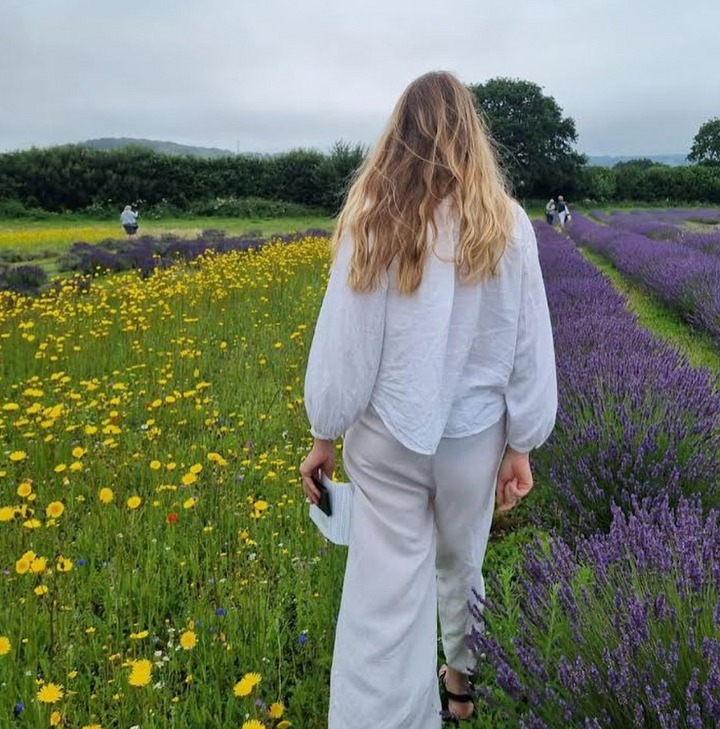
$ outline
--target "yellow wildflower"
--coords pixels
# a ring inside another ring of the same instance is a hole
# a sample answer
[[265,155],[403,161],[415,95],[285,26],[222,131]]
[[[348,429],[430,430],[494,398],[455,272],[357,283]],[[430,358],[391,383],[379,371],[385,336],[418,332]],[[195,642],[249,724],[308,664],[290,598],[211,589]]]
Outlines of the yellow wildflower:
[[143,660],[133,661],[132,668],[129,678],[130,685],[136,687],[143,687],[148,685],[151,681],[152,667],[152,662],[146,659],[141,659]]
[[15,516],[15,509],[12,507],[0,507],[0,522],[8,522],[13,520]]
[[75,459],[79,459],[83,457],[84,456],[86,452],[83,448],[78,446],[73,449],[71,453],[72,453],[72,455]]
[[11,643],[9,639],[5,636],[0,636],[0,656],[3,656],[9,653],[11,649]]
[[181,633],[180,640],[180,644],[183,649],[188,651],[193,649],[197,645],[197,640],[196,633],[191,630],[186,630]]
[[63,503],[59,501],[56,501],[49,504],[46,509],[46,513],[48,517],[55,519],[59,518],[64,513],[64,507]]
[[10,460],[14,462],[18,462],[23,460],[27,458],[27,453],[24,451],[14,451],[10,453]]
[[248,696],[256,686],[261,682],[261,674],[254,672],[250,673],[246,673],[240,681],[236,683],[234,690],[234,694],[239,697]]
[[269,706],[268,714],[270,718],[277,719],[281,718],[284,714],[285,708],[284,704],[280,702],[274,702]]
[[31,571],[35,574],[40,574],[46,570],[47,566],[47,562],[46,558],[42,557],[38,557],[34,560],[33,560],[30,566]]
[[53,711],[50,717],[50,726],[54,727],[60,725],[62,721],[62,714],[58,711]]
[[99,498],[103,504],[107,504],[111,503],[114,498],[114,492],[109,487],[105,487],[100,490],[99,494]]
[[27,480],[23,480],[19,485],[17,489],[17,493],[21,498],[25,498],[29,496],[32,492],[32,483]]
[[141,505],[142,501],[141,497],[137,496],[131,496],[127,501],[127,507],[131,510],[137,509]]
[[62,686],[52,683],[48,683],[43,685],[41,689],[37,693],[37,700],[42,703],[55,703],[64,697],[64,691]]

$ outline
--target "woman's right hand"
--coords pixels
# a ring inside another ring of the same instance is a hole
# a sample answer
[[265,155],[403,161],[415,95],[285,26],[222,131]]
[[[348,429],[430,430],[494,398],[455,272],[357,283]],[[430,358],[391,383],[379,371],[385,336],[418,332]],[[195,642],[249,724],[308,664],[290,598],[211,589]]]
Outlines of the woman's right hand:
[[533,486],[533,478],[530,465],[529,454],[517,452],[508,447],[502,461],[498,473],[496,495],[497,509],[502,512],[511,510],[521,498],[528,495]]

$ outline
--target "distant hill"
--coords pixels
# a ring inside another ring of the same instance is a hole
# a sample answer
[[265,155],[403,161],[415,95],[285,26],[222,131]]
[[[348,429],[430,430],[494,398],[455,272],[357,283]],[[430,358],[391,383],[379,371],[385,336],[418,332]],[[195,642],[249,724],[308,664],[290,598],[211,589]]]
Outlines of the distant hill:
[[588,155],[588,165],[593,166],[611,167],[620,162],[626,162],[633,159],[650,159],[655,162],[672,166],[680,166],[688,164],[686,158],[686,154],[663,154],[659,155],[619,155],[615,156],[609,155]]
[[229,156],[233,156],[233,152],[224,149],[190,146],[167,141],[162,141],[145,139],[127,138],[103,138],[84,141],[78,144],[92,149],[111,150],[131,146],[140,146],[149,148],[157,152],[172,155],[186,155],[205,158],[213,158]]

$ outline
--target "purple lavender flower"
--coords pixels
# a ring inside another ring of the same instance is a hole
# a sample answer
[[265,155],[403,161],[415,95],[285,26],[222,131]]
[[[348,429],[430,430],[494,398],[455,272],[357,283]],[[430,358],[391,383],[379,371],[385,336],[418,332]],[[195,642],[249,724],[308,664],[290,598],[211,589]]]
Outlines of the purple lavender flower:
[[[674,509],[667,496],[633,502],[628,514],[615,506],[609,533],[579,538],[572,547],[560,536],[529,549],[510,597],[496,584],[493,607],[483,606],[487,632],[474,631],[469,640],[478,658],[479,682],[499,690],[484,689],[481,696],[505,716],[507,727],[557,726],[561,716],[564,726],[618,729],[629,727],[688,727],[710,729],[720,723],[720,648],[714,616],[720,593],[720,576],[715,568],[720,560],[720,513],[714,509],[704,516],[700,498],[681,498]],[[571,624],[575,623],[584,640],[577,641]],[[675,620],[667,606],[670,602],[679,616]]]

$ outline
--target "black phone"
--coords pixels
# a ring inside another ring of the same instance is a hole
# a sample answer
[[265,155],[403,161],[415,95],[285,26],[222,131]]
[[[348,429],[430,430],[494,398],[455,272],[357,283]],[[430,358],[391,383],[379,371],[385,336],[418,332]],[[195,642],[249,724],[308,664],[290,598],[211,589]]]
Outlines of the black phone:
[[318,508],[329,517],[332,516],[332,511],[329,492],[317,476],[313,476],[313,480],[314,484],[320,493],[320,499],[318,503]]

